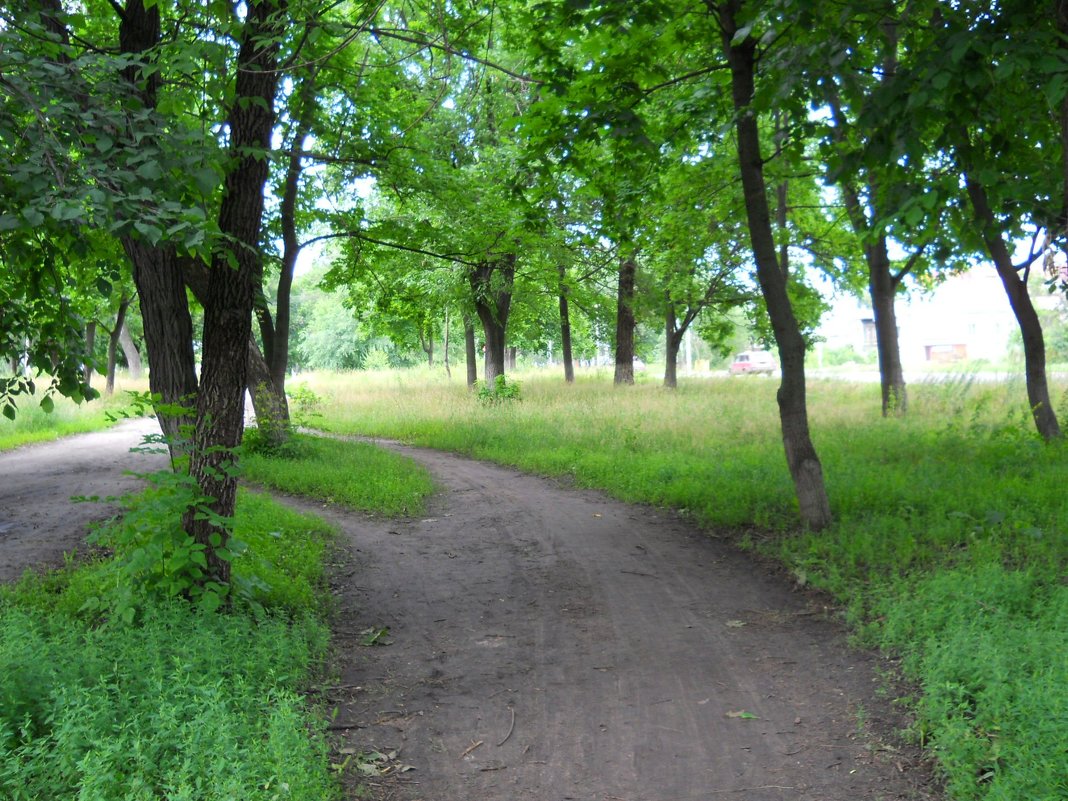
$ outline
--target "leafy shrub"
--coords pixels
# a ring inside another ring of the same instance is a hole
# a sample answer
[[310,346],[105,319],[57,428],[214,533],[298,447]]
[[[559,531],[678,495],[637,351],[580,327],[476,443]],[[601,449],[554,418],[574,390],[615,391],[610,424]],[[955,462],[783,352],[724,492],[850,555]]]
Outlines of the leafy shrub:
[[508,383],[504,375],[500,374],[496,377],[492,388],[483,382],[478,382],[477,396],[479,403],[489,407],[521,401],[521,385],[517,382]]

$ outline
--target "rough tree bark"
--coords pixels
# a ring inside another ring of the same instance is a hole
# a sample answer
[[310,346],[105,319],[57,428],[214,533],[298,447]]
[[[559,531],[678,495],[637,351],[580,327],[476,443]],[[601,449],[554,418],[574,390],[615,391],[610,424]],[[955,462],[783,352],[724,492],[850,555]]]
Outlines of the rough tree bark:
[[[277,84],[277,38],[284,25],[279,2],[248,2],[237,60],[235,94],[230,114],[230,148],[235,160],[226,177],[219,216],[219,229],[231,244],[230,253],[217,252],[213,257],[204,312],[202,378],[197,400],[197,416],[190,470],[202,493],[212,499],[207,508],[222,518],[232,518],[236,499],[235,448],[241,443],[252,311],[260,260],[259,241],[264,203],[264,189],[268,174],[268,158]],[[230,562],[220,556],[216,547],[227,542],[228,530],[203,515],[187,513],[183,527],[206,549],[208,578],[226,584],[230,579]]]
[[[193,347],[193,328],[179,262],[174,247],[169,245],[155,246],[143,240],[125,236],[120,241],[132,265],[134,282],[137,287],[149,365],[149,383],[151,392],[160,398],[163,406],[157,407],[157,417],[168,444],[173,462],[185,452],[184,427],[192,421],[189,412],[177,412],[179,408],[190,409],[198,390]],[[161,36],[160,12],[157,3],[148,8],[142,0],[129,0],[123,10],[119,30],[119,46],[123,53],[141,57],[157,46]],[[139,67],[132,64],[123,71],[123,76],[132,88],[130,102],[138,102],[148,108],[155,108],[161,75],[156,71],[142,79]]]
[[485,346],[485,381],[487,386],[493,386],[498,375],[505,374],[505,341],[507,321],[511,302],[516,260],[515,254],[505,254],[497,259],[481,263],[469,273],[476,311],[483,327]]
[[720,22],[723,46],[731,74],[733,104],[736,111],[736,144],[751,240],[758,279],[765,301],[780,356],[782,380],[777,396],[786,458],[799,503],[801,519],[805,526],[816,530],[826,528],[832,520],[821,464],[811,440],[808,423],[804,366],[805,345],[787,293],[787,277],[779,263],[772,231],[757,119],[751,105],[755,90],[757,40],[747,35],[735,43],[738,32],[736,16],[742,5],[741,0],[705,1]]
[[477,382],[477,352],[474,327],[470,317],[465,313],[463,318],[465,346],[466,369],[467,387],[474,387]]
[[561,264],[558,268],[559,282],[559,301],[561,336],[563,364],[564,368],[565,382],[569,384],[574,382],[574,371],[571,330],[569,313],[568,288],[565,282],[565,267]]
[[615,349],[615,363],[614,384],[619,385],[634,385],[634,338],[635,320],[633,308],[636,271],[637,267],[633,257],[627,257],[620,262],[617,297],[617,311]]
[[1026,388],[1034,422],[1039,433],[1046,441],[1060,439],[1063,435],[1050,399],[1045,366],[1045,351],[1044,338],[1039,318],[1030,297],[1027,286],[1027,269],[1022,276],[1013,263],[1008,248],[996,228],[997,224],[984,186],[969,173],[965,173],[966,188],[985,243],[1019,325],[1024,347]]

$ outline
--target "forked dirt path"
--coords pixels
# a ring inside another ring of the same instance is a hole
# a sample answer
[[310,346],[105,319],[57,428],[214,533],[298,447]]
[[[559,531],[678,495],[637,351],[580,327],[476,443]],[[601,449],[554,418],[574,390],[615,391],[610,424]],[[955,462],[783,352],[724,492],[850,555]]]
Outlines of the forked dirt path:
[[[349,777],[374,749],[393,758],[375,763],[389,775],[370,779],[376,798],[409,801],[714,801],[718,799],[846,801],[931,798],[929,770],[886,735],[896,722],[877,692],[877,658],[851,649],[819,604],[724,544],[664,511],[632,506],[515,471],[429,450],[397,448],[428,466],[442,487],[425,519],[383,521],[298,499],[285,500],[333,521],[344,534],[335,576],[337,681],[321,698],[338,712],[330,727],[339,735],[334,760],[349,760]],[[153,423],[141,420],[106,432],[0,454],[0,580],[15,579],[26,567],[61,563],[63,551],[82,547],[87,520],[107,515],[107,508],[68,502],[70,495],[112,495],[135,486],[122,471],[155,469],[164,462],[127,453]],[[387,647],[361,646],[367,628],[387,626]]]
[[[427,465],[442,487],[426,518],[385,523],[315,506],[343,531],[354,562],[337,581],[340,684],[327,698],[339,711],[332,727],[347,738],[342,754],[398,752],[390,766],[415,768],[377,786],[381,797],[425,801],[712,801],[716,799],[852,801],[932,797],[929,771],[887,737],[895,722],[886,702],[877,699],[877,657],[848,648],[841,628],[825,619],[824,609],[728,546],[666,512],[616,502],[599,493],[565,488],[552,481],[440,452],[393,445],[395,449]],[[359,641],[369,627],[390,627],[387,647],[364,647]]]

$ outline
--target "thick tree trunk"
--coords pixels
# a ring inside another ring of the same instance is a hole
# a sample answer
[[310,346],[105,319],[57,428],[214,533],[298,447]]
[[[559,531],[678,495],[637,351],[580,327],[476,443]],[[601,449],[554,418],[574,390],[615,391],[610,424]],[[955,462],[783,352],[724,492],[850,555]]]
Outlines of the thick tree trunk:
[[882,413],[884,417],[891,415],[904,415],[907,410],[907,390],[902,367],[895,306],[898,282],[892,274],[886,236],[880,235],[875,242],[867,245],[865,249],[869,272],[869,291],[873,309],[879,367],[881,380]]
[[[148,358],[150,391],[162,401],[157,408],[157,416],[174,464],[187,448],[185,427],[192,420],[192,408],[198,389],[193,348],[193,330],[185,289],[175,249],[171,246],[154,246],[145,241],[126,236],[121,241],[133,267],[133,276],[138,292]],[[159,4],[148,6],[141,0],[129,0],[124,8],[119,29],[119,45],[122,53],[139,57],[157,47],[161,36]],[[145,108],[155,108],[160,78],[158,70],[142,79],[140,67],[133,64],[123,70],[122,74],[133,90],[129,103],[140,102]]]
[[469,274],[476,310],[483,327],[485,346],[485,385],[492,387],[498,375],[505,374],[505,340],[507,320],[510,308],[515,272],[516,254],[506,254],[498,259],[481,263]]
[[559,290],[559,301],[562,353],[564,368],[565,382],[569,384],[573,383],[575,377],[573,360],[571,328],[569,314],[568,289],[564,281],[565,275],[565,266],[559,265],[558,272],[560,277]]
[[634,385],[634,340],[635,320],[633,308],[636,271],[636,261],[629,256],[620,263],[617,296],[617,312],[615,346],[615,363],[614,384],[619,385]]
[[805,345],[788,296],[786,276],[777,258],[769,211],[757,119],[750,106],[755,92],[756,41],[748,35],[739,44],[733,41],[738,31],[735,16],[740,7],[740,0],[728,0],[722,3],[706,0],[713,12],[718,12],[723,32],[723,46],[731,71],[733,100],[736,111],[736,142],[748,223],[760,287],[766,304],[780,356],[782,381],[777,394],[786,460],[794,483],[802,521],[809,528],[819,530],[831,525],[832,518],[820,462],[810,437],[807,413],[804,365]]
[[1019,326],[1024,345],[1026,387],[1033,418],[1039,434],[1047,441],[1062,438],[1062,432],[1050,399],[1045,366],[1045,353],[1044,338],[1039,318],[1029,295],[1025,275],[1021,276],[1013,264],[1007,246],[996,228],[997,224],[982,183],[965,174],[966,187],[988,251],[993,261]]
[[[196,430],[190,469],[203,494],[212,499],[207,508],[220,518],[232,518],[236,499],[235,449],[241,443],[251,323],[256,278],[260,273],[259,241],[264,203],[264,196],[277,81],[277,38],[283,26],[279,2],[249,2],[237,60],[235,97],[230,115],[230,149],[235,161],[226,179],[219,219],[220,231],[231,244],[229,253],[215,252],[206,297],[201,385],[198,395]],[[227,542],[229,531],[204,515],[189,513],[184,521],[185,530],[205,547],[208,579],[228,584],[230,575],[230,560],[220,558],[217,548]]]
[[171,453],[172,461],[186,452],[186,432],[182,429],[192,421],[193,407],[198,389],[193,348],[193,329],[183,277],[173,247],[157,248],[143,241],[124,238],[122,244],[132,264],[143,324],[149,371],[149,386],[152,393],[160,397],[163,406],[157,408],[157,417]]
[[117,364],[117,352],[119,348],[119,338],[125,324],[126,313],[131,299],[124,294],[121,298],[114,326],[109,333],[107,356],[107,362],[105,394],[109,396],[114,393],[116,368]]
[[474,387],[477,382],[477,352],[474,327],[469,317],[465,314],[463,319],[464,327],[465,350],[467,383],[468,387]]

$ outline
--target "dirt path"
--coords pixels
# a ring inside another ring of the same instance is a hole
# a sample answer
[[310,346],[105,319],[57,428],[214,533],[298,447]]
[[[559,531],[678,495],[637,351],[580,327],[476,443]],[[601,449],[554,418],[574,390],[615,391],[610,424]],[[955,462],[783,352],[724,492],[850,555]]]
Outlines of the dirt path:
[[116,496],[136,489],[137,481],[123,471],[151,472],[166,466],[166,458],[158,455],[131,454],[130,449],[139,445],[146,434],[160,432],[155,419],[137,419],[124,422],[104,432],[72,436],[52,442],[28,446],[0,453],[0,581],[13,581],[29,568],[62,565],[64,552],[85,550],[85,537],[91,523],[108,517],[114,511],[114,505],[103,503],[72,503],[71,496]]
[[[336,523],[344,533],[343,565],[336,574],[338,683],[325,698],[339,712],[332,726],[342,737],[341,758],[369,751],[398,752],[391,765],[408,764],[415,769],[375,783],[378,798],[411,801],[684,801],[813,799],[817,801],[928,798],[928,772],[882,737],[892,725],[886,704],[876,699],[875,657],[846,647],[841,631],[811,601],[733,550],[664,512],[624,504],[510,470],[427,450],[400,448],[429,467],[443,488],[425,519],[383,522],[305,501],[289,500]],[[63,551],[82,546],[87,522],[109,513],[101,505],[69,503],[70,495],[113,495],[134,486],[124,469],[156,469],[164,459],[129,455],[152,421],[137,421],[106,432],[0,454],[0,581],[15,578],[27,567],[61,563]],[[388,647],[363,647],[361,634],[370,626],[389,626]]]
[[[335,587],[341,611],[337,642],[343,659],[340,687],[329,699],[340,709],[334,727],[348,738],[343,753],[399,751],[398,762],[416,768],[379,787],[383,797],[427,801],[680,801],[720,799],[848,801],[928,797],[929,773],[883,738],[892,726],[886,703],[876,700],[875,657],[847,648],[842,632],[803,596],[732,549],[664,512],[617,503],[598,493],[562,488],[552,481],[434,451],[399,448],[429,467],[444,489],[425,519],[384,524],[317,507],[344,531],[355,562]],[[360,635],[369,626],[389,626],[389,647],[361,647]]]

